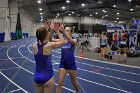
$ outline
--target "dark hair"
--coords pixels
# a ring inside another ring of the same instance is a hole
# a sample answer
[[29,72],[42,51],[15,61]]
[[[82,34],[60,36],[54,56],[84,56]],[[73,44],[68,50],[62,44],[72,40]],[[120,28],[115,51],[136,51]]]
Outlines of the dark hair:
[[45,39],[48,34],[48,32],[45,27],[42,27],[38,28],[36,32],[36,37],[39,44],[39,40],[41,44],[41,48],[42,58],[42,63],[43,61],[43,50],[44,44],[43,44]]
[[68,27],[69,29],[70,27],[70,33],[73,33],[74,31],[74,29],[70,26],[65,26],[64,28]]
[[127,29],[125,32],[128,33]]

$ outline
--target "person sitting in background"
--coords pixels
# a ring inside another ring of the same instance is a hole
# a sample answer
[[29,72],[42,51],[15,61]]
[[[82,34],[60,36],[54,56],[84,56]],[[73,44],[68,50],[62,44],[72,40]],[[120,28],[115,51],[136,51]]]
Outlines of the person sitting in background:
[[101,53],[101,60],[107,60],[105,59],[105,55],[107,44],[107,39],[106,34],[107,33],[103,32],[100,39],[101,43],[100,41]]

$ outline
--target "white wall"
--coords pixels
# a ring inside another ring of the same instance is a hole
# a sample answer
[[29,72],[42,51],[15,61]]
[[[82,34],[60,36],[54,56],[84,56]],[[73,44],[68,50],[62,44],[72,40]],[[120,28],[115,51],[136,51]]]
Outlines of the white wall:
[[5,41],[11,40],[10,39],[10,20],[8,16],[9,16],[9,11],[8,4],[8,0],[1,0],[0,3],[0,33],[6,32],[5,33]]
[[96,19],[93,17],[62,17],[64,18],[60,18],[48,19],[53,22],[58,22],[71,23],[78,23],[79,22],[81,24],[86,24],[90,25],[95,24],[103,24],[108,21],[101,19]]
[[28,15],[26,11],[22,9],[18,9],[17,2],[11,2],[10,6],[10,10],[11,24],[11,32],[15,32],[16,30],[17,15],[18,12],[20,12],[21,25],[22,29],[22,33],[29,33],[29,35],[30,35],[32,28],[33,23],[31,19],[31,16]]
[[31,36],[36,36],[36,31],[39,27],[43,27],[44,26],[43,23],[37,23],[39,24],[34,24],[32,25]]
[[23,9],[19,9],[16,1],[18,0],[13,0],[8,6],[8,0],[0,0],[0,33],[6,32],[5,33],[5,41],[11,40],[11,32],[14,32],[14,34],[16,30],[17,14],[19,10],[20,14],[21,22],[22,32],[25,33],[29,33],[29,36],[32,30],[32,25],[34,24],[31,19],[31,18]]

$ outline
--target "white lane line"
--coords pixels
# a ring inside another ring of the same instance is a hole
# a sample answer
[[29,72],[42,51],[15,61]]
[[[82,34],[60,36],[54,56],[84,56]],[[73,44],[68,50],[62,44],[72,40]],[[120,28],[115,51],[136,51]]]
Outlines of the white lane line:
[[[113,78],[125,81],[129,82],[134,83],[140,84],[140,82],[135,81],[127,79],[116,77],[109,75],[104,74],[96,72],[97,71],[91,71],[84,69],[78,68],[79,70],[91,73],[96,74],[107,77]],[[54,62],[55,62],[55,61],[54,60]]]
[[[140,69],[140,67],[136,66],[132,66],[123,64],[119,64],[106,61],[102,61],[94,59],[86,58],[82,58],[78,56],[74,56],[81,59],[86,59],[87,60],[99,62],[107,64],[115,65],[127,67]],[[54,51],[53,49],[54,52],[60,53],[62,52]]]
[[[98,85],[112,89],[120,91],[127,93],[131,93],[133,92],[128,92],[128,91],[116,88],[106,85],[102,84],[103,83],[94,82],[90,80],[85,79],[80,77],[76,77],[77,79],[88,82],[94,84]],[[53,70],[58,72],[58,70],[53,69]],[[68,75],[68,74],[67,73],[67,75]]]
[[140,84],[140,82],[130,80],[122,78],[116,77],[109,75],[104,74],[95,72],[93,71],[86,70],[84,69],[78,68],[79,70],[87,72],[96,74],[107,77],[113,78],[125,81],[133,83]]
[[1,71],[9,70],[14,69],[20,68],[18,67],[13,67],[13,68],[1,69],[0,70]]
[[[84,93],[87,93],[80,83],[79,82],[78,80],[77,80],[80,86]],[[55,69],[54,69],[53,70],[57,72],[59,71]],[[65,74],[68,76],[69,76],[69,74]]]
[[[134,83],[140,84],[140,82],[135,81],[131,80],[118,77],[113,76],[100,73],[94,71],[90,71],[85,69],[78,68],[79,70],[91,73],[96,74],[107,77],[113,78],[125,81],[129,82]],[[56,57],[55,55],[54,57]],[[55,61],[54,60],[54,62],[55,62]]]
[[[82,69],[79,68],[79,70],[82,70],[87,72],[94,73],[100,75],[109,77],[121,80],[129,82],[134,83],[140,84],[140,82],[135,81],[122,78],[116,77],[113,76],[100,73],[97,73],[95,72]],[[53,56],[57,58],[61,58],[60,57],[52,55]]]
[[88,60],[93,61],[94,61],[107,64],[116,65],[126,67],[138,69],[140,69],[140,67],[136,66],[132,66],[123,64],[114,63],[107,61],[102,61],[94,59],[86,58],[82,58],[78,56],[75,56],[75,57]]
[[[109,75],[98,73],[91,71],[86,70],[84,69],[80,69],[79,67],[79,70],[81,70],[92,73],[104,76],[107,76],[108,77],[117,79],[129,82],[134,83],[140,84],[140,82],[135,81],[127,79],[116,77]],[[53,56],[58,58],[62,58],[57,56],[52,55]],[[80,61],[79,63],[81,63]],[[104,68],[103,66],[102,68]],[[91,66],[91,65],[90,64],[90,66]]]
[[[0,71],[0,74],[3,76],[10,82],[23,91],[23,92],[28,93],[30,92],[28,92],[24,89],[18,85],[10,79],[4,74]],[[8,49],[6,53],[7,57],[9,58],[8,52],[10,48],[14,47],[13,46],[9,48]],[[16,45],[15,44],[15,46],[16,46]],[[11,59],[10,58],[10,60],[11,60]],[[19,66],[19,68],[20,68],[20,67]]]
[[[125,90],[122,90],[117,88],[111,87],[100,83],[94,82],[94,85],[95,84],[103,86],[101,85],[103,85],[107,87],[108,88],[109,88],[121,91],[128,93],[132,93]],[[89,81],[91,82],[89,83],[93,83],[92,81],[88,80],[78,77],[76,78],[86,81],[84,80]],[[25,56],[21,54],[21,55],[27,59],[27,60],[31,60],[32,59],[30,59]],[[54,69],[52,69],[55,71],[58,71]],[[59,58],[61,57],[55,56]],[[54,56],[53,54],[52,56]],[[20,51],[19,50],[19,52],[20,52]],[[32,61],[33,61],[34,60],[32,60]],[[34,63],[35,63],[35,62],[34,61]]]
[[9,81],[13,84],[24,92],[26,93],[30,93],[28,92],[24,89],[18,85],[10,79],[4,74],[0,71],[0,74],[3,76]]
[[131,93],[133,92],[129,92],[125,90],[117,89],[119,88],[110,87],[110,86],[99,83],[95,82],[85,79],[78,77],[77,76],[78,79],[89,82],[95,84],[109,88],[120,91],[127,93]]
[[9,92],[6,93],[11,93],[16,92],[22,89],[15,89],[17,90],[13,90]]
[[[62,86],[62,88],[63,88],[74,93],[77,93],[75,91],[66,87]],[[55,85],[58,85],[56,82]]]
[[[126,73],[136,75],[140,75],[140,74],[135,73],[131,72],[124,71],[115,69],[108,68],[106,67],[98,66],[90,64],[80,62],[76,61],[78,63],[87,65],[97,67],[106,69],[114,71]],[[53,49],[54,52],[60,53],[62,52],[54,51]],[[95,61],[94,60],[91,60],[91,61]],[[99,60],[95,60],[96,61],[97,61]],[[60,57],[59,56],[59,58],[60,58]]]
[[120,70],[113,69],[105,67],[94,65],[86,63],[76,61],[77,63],[89,66],[96,67],[103,69],[112,70],[113,71],[120,72],[128,74],[132,74],[135,75],[140,76],[140,74],[135,73],[131,72],[128,72]]
[[0,61],[6,61],[10,59],[8,59],[0,59]]
[[[79,70],[81,70],[92,73],[100,75],[109,77],[121,80],[129,82],[134,83],[140,84],[140,82],[130,80],[126,79],[113,76],[100,73],[97,73],[95,72],[82,69],[79,68]],[[52,55],[53,56],[57,58],[61,58],[60,57]]]
[[[19,44],[19,41],[20,40],[13,42],[12,43],[8,42],[11,43],[7,45],[0,48],[1,49],[8,47],[12,45]],[[24,40],[25,41],[29,41],[25,39],[22,39],[20,42],[22,42]]]
[[11,59],[16,59],[25,58],[23,57],[15,57],[13,58],[13,56]]

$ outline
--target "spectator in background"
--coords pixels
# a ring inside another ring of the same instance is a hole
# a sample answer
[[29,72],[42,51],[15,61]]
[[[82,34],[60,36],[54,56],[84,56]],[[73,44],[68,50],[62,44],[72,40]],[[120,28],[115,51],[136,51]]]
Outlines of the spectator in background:
[[116,48],[118,45],[118,32],[116,30],[115,33],[113,35],[113,43]]
[[118,39],[118,40],[119,45],[122,38],[121,33],[121,32],[119,30]]
[[106,33],[104,31],[101,36],[100,41],[101,53],[101,60],[107,60],[105,59],[105,55],[107,44],[107,40]]
[[107,35],[108,41],[109,46],[111,46],[112,38],[112,36],[110,32],[109,31]]
[[137,39],[137,35],[138,34],[134,33],[134,45],[136,45]]
[[137,35],[137,47],[140,47],[140,30],[139,33]]
[[120,42],[119,40],[118,53],[118,63],[121,63],[120,56],[121,58],[121,54],[122,50],[124,54],[124,63],[126,63],[126,50],[127,52],[126,48],[127,44],[126,41],[127,43],[127,38],[123,37],[123,33],[122,32],[120,39],[119,38]]
[[125,31],[125,33],[124,37],[127,41],[126,42],[127,48],[129,48],[129,36],[128,31]]

